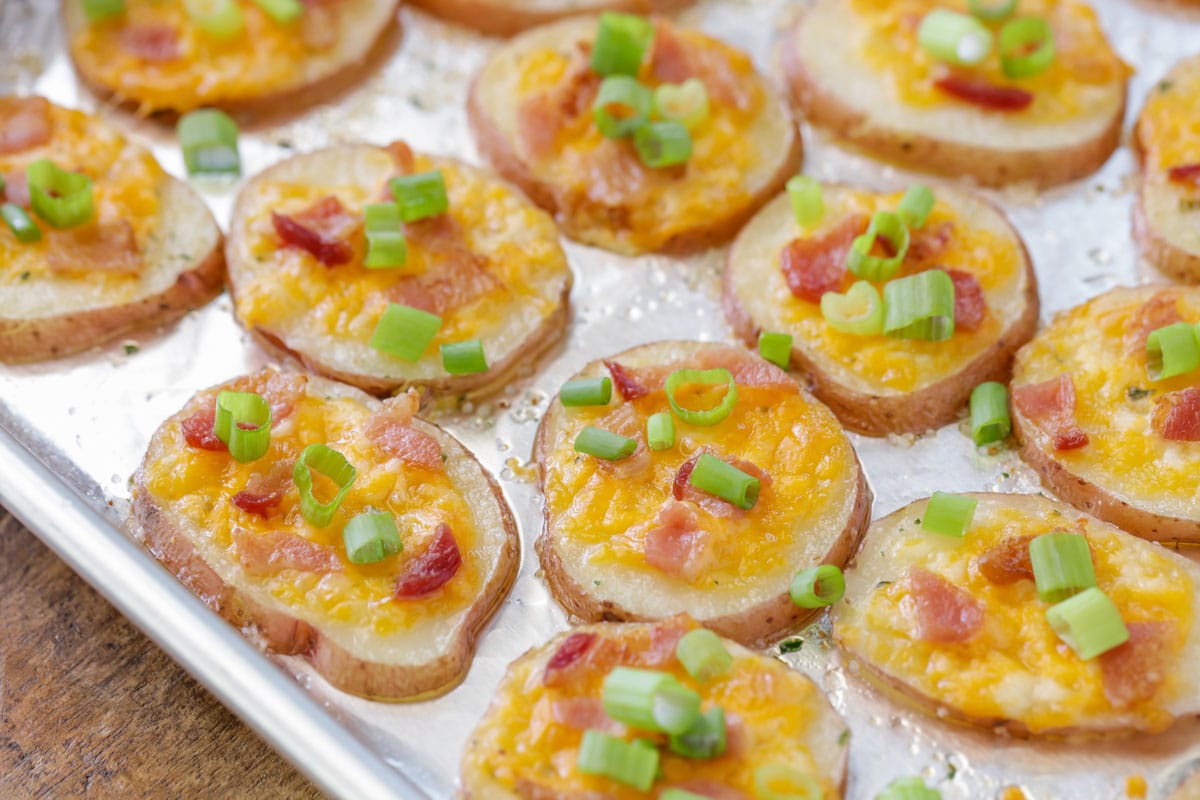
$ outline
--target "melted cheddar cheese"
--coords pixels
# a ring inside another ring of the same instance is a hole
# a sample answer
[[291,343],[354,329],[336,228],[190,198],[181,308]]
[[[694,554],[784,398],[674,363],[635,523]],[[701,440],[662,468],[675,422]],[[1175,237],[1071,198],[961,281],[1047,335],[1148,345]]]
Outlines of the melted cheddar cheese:
[[[973,520],[963,540],[923,531],[920,522],[926,503],[920,502],[876,523],[868,534],[854,570],[848,574],[847,601],[834,609],[834,635],[852,654],[937,703],[979,720],[1016,720],[1034,733],[1083,726],[1119,714],[1133,716],[1137,727],[1154,730],[1166,727],[1174,717],[1167,707],[1186,691],[1175,667],[1192,628],[1196,585],[1177,557],[1074,510],[1042,498],[1023,497],[1021,507],[1008,503],[1000,496],[982,495]],[[1088,537],[1098,587],[1110,597],[1126,622],[1167,622],[1170,632],[1165,642],[1166,678],[1153,697],[1118,712],[1106,698],[1099,660],[1083,661],[1053,632],[1033,581],[1026,578],[1004,586],[993,583],[979,570],[978,559],[1005,538],[1040,535],[1057,530],[1082,533]],[[911,591],[904,572],[914,564],[942,577],[983,605],[983,628],[964,643],[934,643],[919,638]]]
[[1147,168],[1160,172],[1179,167],[1200,163],[1200,96],[1200,70],[1193,59],[1173,71],[1168,77],[1158,82],[1151,90],[1138,122],[1138,141],[1146,156]]

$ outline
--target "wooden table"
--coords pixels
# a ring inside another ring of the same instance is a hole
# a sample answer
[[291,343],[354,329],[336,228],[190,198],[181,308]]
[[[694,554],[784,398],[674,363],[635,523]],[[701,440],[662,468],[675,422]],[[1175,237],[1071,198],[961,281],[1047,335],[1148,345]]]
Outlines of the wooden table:
[[317,790],[134,627],[12,517],[0,507],[0,798],[229,798],[318,798]]

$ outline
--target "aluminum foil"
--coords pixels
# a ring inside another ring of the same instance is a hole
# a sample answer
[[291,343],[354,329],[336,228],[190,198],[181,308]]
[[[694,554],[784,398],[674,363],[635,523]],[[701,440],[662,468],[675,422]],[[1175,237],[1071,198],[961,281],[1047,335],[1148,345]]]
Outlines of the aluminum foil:
[[[686,260],[652,256],[630,259],[568,242],[564,243],[577,279],[572,297],[574,312],[566,341],[495,397],[433,410],[432,416],[462,440],[498,477],[519,521],[524,548],[519,580],[483,637],[466,682],[439,700],[397,706],[366,701],[333,690],[298,657],[276,659],[355,736],[366,741],[393,767],[410,775],[434,798],[452,796],[461,750],[510,660],[568,624],[540,577],[532,546],[541,526],[541,505],[529,460],[536,424],[559,384],[592,358],[658,339],[730,340],[730,332],[720,312],[718,280],[725,253],[719,249]],[[79,536],[119,537],[128,512],[129,480],[155,427],[198,389],[261,366],[266,358],[235,323],[227,295],[170,328],[71,359],[24,367],[0,367],[0,422],[103,514],[113,527],[78,531]],[[1150,798],[1162,797],[1200,757],[1200,723],[1185,720],[1163,735],[1085,742],[1020,741],[939,721],[867,686],[829,644],[825,628],[818,624],[799,634],[804,646],[783,658],[822,685],[852,727],[848,798],[870,798],[897,775],[921,774],[947,798],[999,798],[1007,787],[1021,787],[1029,798],[1095,800],[1136,796],[1139,775],[1150,784]],[[406,140],[417,149],[481,162],[466,125],[464,105],[469,81],[496,43],[405,8],[403,41],[383,69],[343,98],[284,122],[242,132],[243,170],[250,175],[294,153],[337,142]],[[1117,285],[1162,279],[1138,262],[1129,234],[1135,167],[1130,148],[1122,147],[1099,173],[1070,186],[1040,194],[1018,189],[993,194],[1024,236],[1037,268],[1045,317]],[[959,424],[921,437],[853,438],[874,489],[878,516],[936,490],[1037,491],[1037,479],[1011,451],[977,452]],[[0,92],[38,92],[64,104],[97,111],[151,147],[168,172],[183,176],[182,158],[168,129],[101,105],[77,83],[65,56],[53,0],[0,0]],[[1107,31],[1123,57],[1138,69],[1131,86],[1130,122],[1155,80],[1200,43],[1200,10],[1162,3],[1094,0]],[[804,3],[785,0],[704,0],[683,19],[752,53],[763,70],[774,73],[774,43]],[[806,125],[806,173],[888,189],[906,186],[912,176],[847,151]],[[238,183],[197,183],[224,226]]]

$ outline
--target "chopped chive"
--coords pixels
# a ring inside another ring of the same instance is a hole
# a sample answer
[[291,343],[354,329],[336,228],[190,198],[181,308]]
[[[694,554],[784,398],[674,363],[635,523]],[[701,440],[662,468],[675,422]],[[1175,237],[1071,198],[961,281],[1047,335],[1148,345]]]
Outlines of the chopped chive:
[[559,399],[563,406],[573,407],[607,405],[611,401],[612,391],[612,382],[610,377],[597,377],[593,378],[580,378],[569,381],[562,386],[559,393]]
[[1009,415],[1007,389],[1003,384],[992,381],[978,384],[971,393],[969,405],[973,443],[978,446],[1004,440],[1011,432],[1011,420]]
[[793,336],[787,333],[763,331],[759,336],[758,345],[760,355],[766,360],[784,369],[788,369],[790,365],[790,360],[793,341]]
[[370,343],[371,348],[412,363],[419,360],[441,327],[442,321],[440,317],[419,309],[393,303],[388,305],[374,331]]
[[[634,78],[622,75],[614,75],[604,79],[592,107],[593,119],[599,131],[605,138],[618,139],[630,136],[647,125],[653,104],[653,93]],[[687,149],[690,157],[690,136]]]
[[843,571],[835,565],[823,564],[816,567],[800,571],[793,579],[790,586],[790,597],[793,603],[801,608],[814,609],[832,605],[843,598],[845,591],[845,581]]
[[673,418],[669,412],[657,412],[649,417],[646,424],[647,444],[651,450],[667,450],[675,445],[675,431]]
[[1153,330],[1147,338],[1146,345],[1148,375],[1154,381],[1162,380],[1190,372],[1200,367],[1200,342],[1195,326],[1184,321]]
[[941,269],[933,269],[887,282],[884,287],[884,305],[885,311],[884,334],[892,337],[939,341],[951,338],[954,332],[954,286],[948,274]]
[[272,415],[270,406],[263,397],[255,393],[222,391],[217,396],[214,432],[218,439],[227,445],[230,455],[241,464],[253,461],[264,456],[269,448]]
[[1046,613],[1047,619],[1055,633],[1085,661],[1092,659],[1122,644],[1129,639],[1129,633],[1115,604],[1099,588],[1091,587],[1049,608]]
[[78,226],[90,221],[95,215],[92,179],[81,173],[68,171],[60,168],[48,159],[41,159],[28,164],[26,174],[30,196],[30,205],[35,213],[55,228],[64,229]]
[[392,515],[384,512],[364,512],[351,519],[343,530],[343,540],[348,558],[352,563],[361,564],[377,563],[387,557],[401,551],[402,547],[397,526]]
[[998,46],[1002,70],[1006,77],[1014,79],[1029,78],[1046,71],[1053,63],[1056,55],[1054,34],[1050,24],[1043,18],[1031,16],[1008,21],[1001,30],[998,39]]
[[923,18],[917,32],[918,43],[921,49],[936,60],[957,66],[972,66],[983,62],[992,50],[994,38],[990,30],[975,17],[946,9],[939,8],[931,11]]
[[714,706],[700,716],[695,724],[686,733],[669,736],[669,749],[673,752],[688,758],[699,759],[710,759],[719,756],[725,752],[727,745],[727,735],[724,709],[719,706]]
[[471,374],[485,372],[488,368],[482,343],[480,339],[473,339],[464,341],[442,344],[440,348],[444,369],[450,374],[456,375],[465,374]]
[[41,230],[27,213],[21,207],[11,203],[3,203],[0,207],[0,215],[17,240],[23,243],[29,243],[40,240],[42,236]]
[[401,219],[405,222],[412,222],[438,215],[447,211],[449,203],[447,191],[443,174],[440,170],[390,178],[389,188],[399,208]]
[[733,658],[719,636],[710,630],[702,628],[697,628],[685,634],[679,641],[676,647],[676,656],[690,676],[701,683],[706,682],[727,672],[732,667]]
[[[705,370],[683,369],[673,371],[667,378],[664,387],[672,411],[684,422],[698,426],[710,426],[715,425],[727,418],[732,412],[736,404],[738,395],[734,376],[729,370],[722,368]],[[693,384],[712,386],[726,385],[727,390],[718,405],[710,409],[694,410],[683,407],[676,398],[676,394],[685,386]]]
[[977,498],[941,492],[934,492],[927,505],[922,527],[925,530],[943,535],[962,538],[972,521],[978,502]]
[[935,204],[935,198],[933,192],[926,186],[922,184],[911,185],[901,200],[896,210],[897,216],[910,228],[916,229],[924,225]]
[[637,449],[637,440],[614,433],[592,426],[585,426],[577,436],[574,443],[574,449],[579,452],[609,461],[616,461],[625,459],[632,455]]
[[601,15],[596,37],[592,48],[591,61],[592,71],[603,77],[615,75],[635,76],[639,73],[644,56],[654,38],[654,26],[648,19],[637,15],[608,12]]
[[240,175],[240,158],[238,146],[239,132],[236,122],[223,111],[216,109],[200,109],[183,115],[178,121],[176,130],[189,176],[200,174],[235,175]]
[[1036,585],[1040,599],[1049,603],[1058,603],[1085,589],[1096,586],[1096,581],[1089,544],[1085,535],[1064,531],[1057,531],[1034,538],[1028,545]]
[[885,316],[883,301],[876,287],[866,280],[858,280],[844,294],[830,291],[823,294],[820,301],[820,307],[824,320],[837,331],[860,336],[875,336],[883,331]]
[[795,220],[803,228],[811,228],[820,222],[824,215],[825,211],[822,186],[816,179],[802,175],[798,175],[791,178],[786,184],[786,188]]
[[603,776],[645,792],[652,786],[659,767],[659,754],[657,750],[630,743],[595,729],[589,729],[584,732],[576,764],[578,770],[585,775]]
[[368,269],[391,268],[403,266],[407,263],[407,243],[402,227],[403,223],[399,207],[396,203],[368,203],[364,208],[364,225],[369,248],[363,265]]
[[[348,493],[357,476],[357,471],[340,452],[323,444],[315,443],[306,447],[293,466],[293,480],[299,492],[302,517],[310,524],[319,528],[329,525]],[[318,472],[330,479],[339,487],[334,497],[326,503],[322,503],[314,496],[312,471]]]
[[[898,271],[908,251],[911,240],[909,229],[898,214],[885,211],[878,211],[873,214],[866,232],[853,240],[846,259],[847,269],[856,276],[874,282],[888,280]],[[880,239],[886,242],[892,255],[876,256],[870,254]]]

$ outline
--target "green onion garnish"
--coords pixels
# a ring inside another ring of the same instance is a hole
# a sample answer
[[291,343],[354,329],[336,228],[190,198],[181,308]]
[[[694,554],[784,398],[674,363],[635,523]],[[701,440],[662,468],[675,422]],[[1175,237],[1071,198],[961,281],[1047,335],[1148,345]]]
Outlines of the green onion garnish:
[[663,168],[686,163],[692,155],[692,140],[687,128],[681,122],[669,121],[645,123],[634,132],[634,142],[635,148],[642,163],[653,169]]
[[488,368],[482,343],[480,339],[473,339],[464,341],[442,344],[440,350],[444,369],[450,374],[455,375],[485,372]]
[[1147,371],[1150,378],[1156,381],[1165,379],[1190,372],[1200,367],[1200,340],[1195,326],[1188,323],[1180,322],[1153,330],[1146,339]]
[[926,14],[918,30],[918,45],[930,56],[940,61],[959,66],[974,66],[984,61],[992,49],[993,37],[992,32],[973,16],[939,8]]
[[892,337],[940,341],[950,338],[954,331],[954,286],[948,274],[940,269],[932,269],[888,282],[884,288],[884,305],[885,309],[884,334]]
[[669,412],[658,412],[651,415],[646,422],[647,445],[652,450],[667,450],[675,445],[675,430],[673,418]]
[[755,795],[758,800],[823,800],[825,794],[818,780],[810,774],[783,764],[771,764],[757,768],[754,772]]
[[971,14],[983,20],[990,21],[1000,21],[1009,17],[1015,12],[1019,0],[968,0],[968,7]]
[[727,745],[726,727],[724,710],[719,706],[715,706],[700,716],[694,725],[686,733],[669,736],[669,747],[672,752],[692,759],[710,759],[719,756],[725,752]]
[[637,449],[637,440],[592,426],[585,426],[575,438],[574,447],[576,451],[610,461],[622,460],[632,455]]
[[790,597],[793,603],[801,608],[812,609],[833,605],[843,597],[845,592],[845,581],[843,571],[835,565],[823,564],[816,567],[800,571],[793,579],[790,586]]
[[348,559],[353,563],[360,564],[376,563],[401,551],[402,547],[397,526],[392,515],[384,512],[365,512],[359,514],[350,520],[343,529],[343,539]]
[[605,777],[630,786],[644,792],[650,790],[659,768],[659,755],[658,750],[630,743],[595,729],[589,729],[584,732],[576,766],[580,773]]
[[924,225],[935,204],[935,197],[932,191],[927,186],[920,184],[913,184],[906,192],[896,209],[897,216],[911,229],[917,229]]
[[238,147],[239,130],[235,121],[220,109],[201,109],[183,115],[177,123],[177,135],[183,152],[186,169],[189,175],[204,174],[235,175],[240,175],[240,157]]
[[614,75],[604,79],[592,108],[594,123],[605,138],[618,139],[632,135],[647,123],[653,104],[653,96],[650,90],[634,78],[623,75]]
[[83,0],[82,4],[84,13],[90,23],[96,23],[119,16],[125,12],[125,0]]
[[927,787],[923,779],[919,777],[902,777],[894,780],[880,793],[876,796],[875,800],[941,800],[941,795],[938,790]]
[[707,795],[700,795],[689,791],[677,788],[668,788],[659,795],[658,800],[711,800]]
[[1046,613],[1047,620],[1057,635],[1076,652],[1082,660],[1090,660],[1122,644],[1129,639],[1129,633],[1116,606],[1099,588],[1091,587],[1049,608]]
[[[878,211],[873,214],[867,231],[854,239],[847,255],[846,266],[852,274],[870,281],[883,281],[892,277],[899,269],[909,248],[910,242],[910,231],[899,215],[891,212]],[[872,256],[871,252],[880,238],[884,239],[893,254],[889,256]]]
[[39,227],[21,207],[11,203],[0,204],[0,215],[19,242],[28,243],[40,240],[42,235]]
[[[293,468],[293,479],[300,495],[300,505],[303,518],[310,524],[319,528],[329,525],[335,513],[344,500],[356,478],[357,472],[341,453],[323,444],[311,444],[304,449]],[[340,488],[328,503],[319,502],[313,493],[313,470],[332,480]]]
[[977,447],[983,445],[1003,440],[1010,434],[1012,426],[1008,408],[1007,388],[1002,384],[994,381],[989,381],[976,386],[970,397],[970,411],[972,438]]
[[594,72],[603,77],[615,75],[635,76],[639,73],[644,55],[654,39],[654,26],[647,18],[634,15],[611,12],[601,14],[597,35],[592,48],[591,65]]
[[[710,426],[715,425],[727,418],[732,413],[737,401],[737,389],[734,377],[729,370],[722,368],[706,370],[680,369],[671,373],[665,381],[665,390],[668,401],[675,415],[685,422],[698,426]],[[700,410],[687,409],[680,405],[675,396],[683,386],[694,384],[710,386],[727,385],[727,390],[720,403],[712,409]]]
[[612,382],[610,378],[606,377],[581,378],[568,381],[560,388],[559,399],[563,406],[573,407],[607,405],[611,401],[612,391]]
[[705,84],[699,78],[690,78],[680,84],[663,84],[653,91],[653,113],[658,119],[676,121],[691,130],[704,122],[709,117],[709,97]]
[[207,34],[216,38],[226,40],[232,38],[244,29],[244,18],[240,7],[235,0],[184,0],[184,5],[190,19]]
[[280,24],[289,24],[300,16],[303,12],[303,6],[299,0],[254,0],[257,6],[276,22]]
[[95,215],[92,179],[84,174],[63,170],[48,159],[41,159],[28,164],[26,172],[32,210],[40,217],[56,228],[62,229],[74,227],[90,221]]
[[699,456],[689,478],[690,484],[745,510],[749,510],[756,504],[760,489],[760,480],[708,453],[704,453]]
[[1055,56],[1055,43],[1053,30],[1047,21],[1038,17],[1025,17],[1007,22],[1001,30],[998,38],[999,52],[1002,69],[1006,77],[1016,79],[1033,77],[1047,70],[1053,63]]
[[402,228],[403,222],[398,204],[394,203],[369,203],[364,207],[365,231],[369,247],[363,265],[371,269],[399,267],[405,265],[407,260],[407,242]]
[[218,394],[214,422],[214,433],[218,439],[226,444],[232,457],[240,463],[246,463],[262,457],[269,448],[272,416],[270,406],[262,396],[254,393],[223,391]]
[[1048,603],[1058,603],[1086,589],[1097,585],[1089,546],[1086,537],[1080,534],[1063,531],[1056,531],[1034,538],[1028,546],[1036,585],[1040,599]]
[[923,529],[938,534],[960,538],[964,536],[972,521],[978,502],[977,498],[941,492],[934,492],[927,504],[926,510],[921,524]]
[[770,332],[764,331],[759,335],[758,346],[760,355],[766,360],[784,369],[789,369],[793,339],[792,335],[779,332]]
[[822,186],[816,179],[802,175],[797,175],[788,180],[786,187],[794,217],[799,225],[803,228],[810,228],[820,222],[824,215],[825,211]]
[[690,676],[698,682],[704,683],[727,672],[733,666],[733,658],[719,636],[712,631],[704,628],[697,628],[686,633],[679,641],[676,647],[676,656]]
[[381,352],[412,362],[418,361],[442,325],[442,318],[422,310],[393,303],[388,305],[375,329],[369,343],[371,347]]
[[855,282],[845,294],[834,292],[827,292],[822,295],[820,305],[823,317],[830,326],[841,332],[862,336],[873,336],[882,333],[884,324],[884,305],[877,289],[869,281],[862,280]]
[[439,169],[428,172],[396,177],[389,179],[390,190],[399,208],[401,219],[405,222],[412,222],[438,215],[445,212],[449,206],[448,196],[443,174]]

